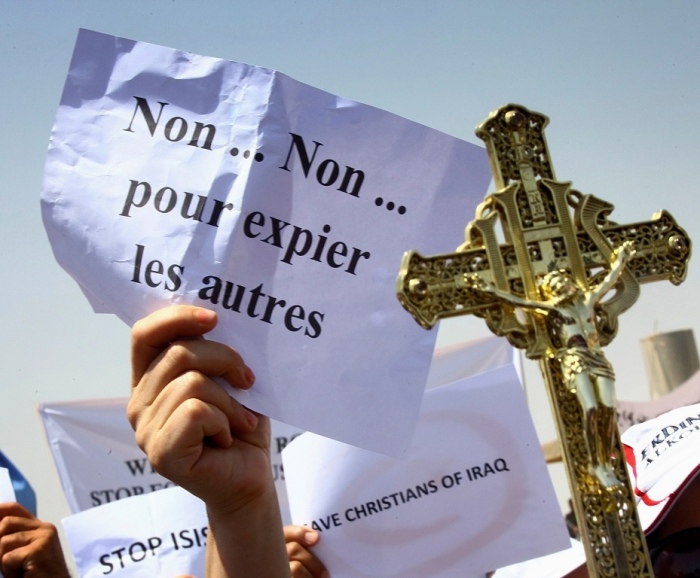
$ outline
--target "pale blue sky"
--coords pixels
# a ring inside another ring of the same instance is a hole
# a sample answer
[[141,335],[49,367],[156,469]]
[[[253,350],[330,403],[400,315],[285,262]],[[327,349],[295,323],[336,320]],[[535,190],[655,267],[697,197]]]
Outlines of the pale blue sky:
[[[3,82],[0,94],[0,256],[4,330],[1,337],[2,393],[0,400],[0,446],[29,477],[38,493],[40,515],[56,523],[67,511],[33,405],[38,402],[124,396],[128,394],[128,329],[113,317],[94,315],[76,285],[55,263],[40,220],[39,199],[46,148],[77,31],[81,27],[203,54],[273,68],[316,87],[384,109],[475,143],[473,128],[498,106],[513,101],[551,117],[547,135],[557,177],[615,204],[613,220],[623,223],[645,220],[662,207],[671,212],[696,242],[700,237],[700,201],[696,176],[700,152],[700,34],[700,3],[693,1],[624,2],[380,0],[341,1],[131,0],[0,0],[0,59]],[[697,329],[699,316],[693,299],[700,285],[700,275],[692,260],[688,281],[677,289],[666,282],[643,286],[640,302],[622,317],[619,336],[607,352],[618,373],[618,394],[621,399],[646,399],[648,395],[639,340],[654,330]],[[528,371],[530,400],[542,441],[554,437],[548,406],[533,363]],[[480,320],[445,323],[440,332],[441,343],[487,334]]]

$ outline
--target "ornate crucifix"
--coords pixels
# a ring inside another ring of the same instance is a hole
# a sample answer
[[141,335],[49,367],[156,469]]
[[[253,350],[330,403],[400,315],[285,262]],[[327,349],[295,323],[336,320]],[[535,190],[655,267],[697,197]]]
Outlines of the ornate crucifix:
[[574,506],[586,552],[590,577],[652,578],[652,572],[643,532],[640,526],[615,419],[614,373],[602,350],[616,335],[618,315],[633,305],[639,295],[639,283],[666,279],[677,285],[684,280],[690,255],[690,239],[665,210],[655,215],[650,221],[621,226],[607,219],[614,206],[591,195],[583,195],[555,178],[544,134],[548,117],[511,103],[492,113],[475,131],[485,143],[498,191],[486,196],[465,231],[465,241],[455,253],[426,257],[412,251],[405,254],[396,288],[400,302],[424,328],[430,329],[441,318],[470,314],[482,316],[493,333],[507,338],[513,346],[525,349],[528,357],[539,360],[556,422]]

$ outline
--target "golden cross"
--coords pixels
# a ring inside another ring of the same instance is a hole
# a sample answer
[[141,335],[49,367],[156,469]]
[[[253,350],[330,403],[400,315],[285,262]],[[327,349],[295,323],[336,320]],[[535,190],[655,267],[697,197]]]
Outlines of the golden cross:
[[511,103],[493,112],[475,131],[485,142],[498,192],[487,195],[465,232],[465,241],[455,253],[426,257],[412,251],[405,254],[397,284],[397,294],[402,304],[424,328],[431,328],[439,319],[471,313],[485,319],[489,329],[540,362],[555,417],[564,460],[591,576],[652,577],[652,572],[614,417],[614,374],[601,349],[616,335],[618,316],[637,301],[640,283],[666,279],[677,285],[685,279],[690,252],[690,239],[666,211],[655,214],[650,221],[619,226],[608,219],[614,206],[591,195],[583,195],[571,187],[571,183],[556,181],[544,134],[548,117]]

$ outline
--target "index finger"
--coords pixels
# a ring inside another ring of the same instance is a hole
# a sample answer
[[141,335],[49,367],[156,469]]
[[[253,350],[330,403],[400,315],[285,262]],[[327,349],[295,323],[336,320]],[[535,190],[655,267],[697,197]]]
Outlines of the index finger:
[[179,339],[198,337],[203,335],[212,330],[216,325],[217,317],[215,312],[198,307],[187,305],[178,305],[161,309],[136,322],[132,328],[131,339],[132,389],[139,382],[150,365],[168,344]]

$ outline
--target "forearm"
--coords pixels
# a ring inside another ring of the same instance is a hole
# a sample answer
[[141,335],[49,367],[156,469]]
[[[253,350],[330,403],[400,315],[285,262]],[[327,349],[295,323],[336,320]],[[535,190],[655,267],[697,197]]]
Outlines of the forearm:
[[199,338],[215,328],[217,320],[214,312],[191,306],[180,305],[159,310],[136,323],[132,331],[132,395],[126,412],[138,442],[156,471],[206,502],[209,525],[207,544],[207,576],[215,578],[290,578],[282,524],[270,464],[270,428],[269,419],[246,408],[229,395],[215,378],[222,378],[232,386],[244,389],[252,387],[255,376],[235,350],[224,344]]
[[248,578],[252,576],[259,578],[290,578],[290,571],[279,507],[273,483],[269,489],[257,499],[234,511],[213,511],[208,508],[209,527],[207,541],[206,574],[207,578]]

